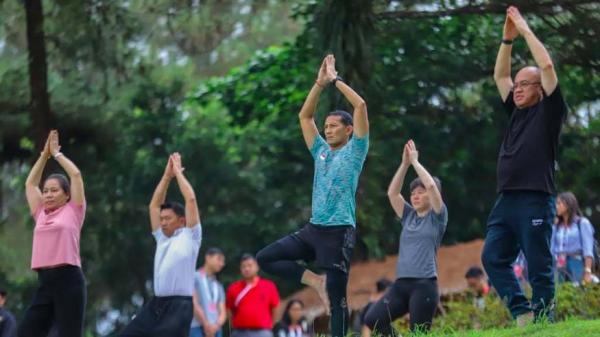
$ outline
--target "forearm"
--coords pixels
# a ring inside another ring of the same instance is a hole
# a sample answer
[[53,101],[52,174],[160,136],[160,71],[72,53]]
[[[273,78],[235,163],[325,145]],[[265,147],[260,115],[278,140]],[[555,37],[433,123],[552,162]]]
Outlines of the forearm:
[[412,165],[421,181],[428,191],[431,187],[435,187],[435,182],[433,178],[428,171],[424,168],[420,162],[416,161],[412,163]]
[[402,163],[397,170],[395,174],[392,179],[388,188],[388,196],[392,195],[393,196],[397,195],[401,192],[403,185],[409,166],[408,164]]
[[72,180],[76,178],[81,176],[81,173],[77,166],[69,159],[63,154],[62,154],[57,157],[54,158],[65,171],[67,174]]
[[183,174],[184,173],[177,173],[176,175],[176,179],[180,190],[186,202],[195,202],[196,198],[195,193],[191,185],[187,179]]
[[165,202],[167,191],[172,177],[164,176],[161,179],[154,192],[150,203],[150,207],[153,208],[157,208]]
[[336,88],[339,90],[355,109],[364,108],[366,109],[366,104],[363,98],[357,93],[348,85],[342,81],[336,81],[335,84]]
[[194,315],[196,319],[203,327],[208,325],[209,324],[210,324],[206,318],[203,311],[199,306],[195,306],[194,309]]
[[47,162],[48,158],[47,156],[41,155],[40,156],[32,168],[26,180],[26,186],[34,187],[38,188],[43,174],[43,171]]
[[531,30],[530,30],[523,34],[523,36],[538,67],[543,70],[553,67],[553,63],[550,56],[548,52],[544,46],[535,35]]
[[498,52],[494,69],[494,79],[496,80],[510,78],[511,76],[511,59],[512,45],[508,45],[503,43],[502,42]]
[[319,85],[316,82],[311,89],[307,97],[304,102],[299,114],[299,119],[313,119],[317,106],[318,101],[323,88]]
[[221,310],[219,317],[217,321],[217,325],[220,327],[222,327],[225,323],[227,318],[226,311],[227,310]]
[[593,257],[586,256],[584,260],[585,260],[585,269],[587,269],[591,270],[593,263]]

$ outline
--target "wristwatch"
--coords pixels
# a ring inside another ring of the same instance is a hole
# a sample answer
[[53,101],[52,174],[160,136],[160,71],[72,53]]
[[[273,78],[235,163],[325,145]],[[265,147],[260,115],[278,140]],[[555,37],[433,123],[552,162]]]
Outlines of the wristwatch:
[[333,86],[335,86],[337,81],[339,81],[343,82],[343,81],[342,77],[338,76],[336,76],[336,78],[331,82]]
[[508,39],[504,39],[503,38],[502,43],[508,45],[512,45],[513,41],[513,40]]

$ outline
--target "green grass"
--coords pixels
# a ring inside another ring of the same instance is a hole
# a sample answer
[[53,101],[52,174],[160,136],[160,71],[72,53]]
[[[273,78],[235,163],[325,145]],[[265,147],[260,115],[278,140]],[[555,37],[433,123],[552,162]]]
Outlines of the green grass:
[[579,320],[569,320],[553,324],[540,324],[532,325],[522,328],[493,329],[482,331],[477,331],[473,330],[450,333],[433,333],[425,335],[417,334],[417,336],[438,337],[600,337],[600,320],[593,320],[589,321]]

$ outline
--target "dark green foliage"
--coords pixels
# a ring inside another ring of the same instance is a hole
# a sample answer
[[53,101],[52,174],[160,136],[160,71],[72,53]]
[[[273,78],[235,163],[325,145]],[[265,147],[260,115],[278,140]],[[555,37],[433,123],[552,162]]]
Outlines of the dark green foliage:
[[[302,139],[297,116],[324,54],[335,51],[340,73],[367,101],[371,126],[371,146],[357,195],[358,241],[354,259],[381,257],[396,251],[400,226],[386,198],[386,187],[400,161],[402,145],[412,137],[419,147],[423,164],[442,181],[450,222],[443,242],[452,243],[484,236],[486,217],[495,197],[495,161],[505,121],[491,76],[504,18],[496,12],[417,19],[383,20],[378,13],[390,10],[419,10],[416,4],[433,4],[432,10],[440,9],[440,1],[308,1],[295,4],[295,24],[305,26],[302,34],[280,38],[280,29],[260,26],[260,22],[278,20],[274,27],[288,27],[280,13],[288,7],[252,0],[252,18],[212,7],[192,8],[194,1],[153,1],[146,6],[142,2],[100,1],[76,2],[62,1],[44,2],[51,106],[59,122],[64,151],[81,167],[86,184],[88,211],[82,237],[83,264],[89,283],[88,327],[90,331],[113,310],[118,310],[115,331],[129,318],[144,297],[150,296],[154,245],[147,218],[147,204],[164,167],[168,152],[181,151],[188,176],[196,190],[204,224],[204,247],[220,245],[227,254],[227,267],[220,277],[226,284],[237,277],[239,255],[255,251],[309,220],[313,170],[311,157]],[[597,38],[598,5],[568,6],[559,14],[538,15],[527,13],[534,29],[553,55],[561,85],[571,109],[559,152],[558,186],[575,192],[592,224],[600,224],[600,122],[598,111],[600,84]],[[0,179],[0,279],[13,293],[11,305],[20,316],[35,284],[34,274],[27,271],[32,222],[25,207],[22,187],[30,159],[38,154],[33,140],[26,136],[32,127],[28,115],[27,60],[22,7],[19,1],[0,1],[0,157],[3,164]],[[324,114],[332,108],[351,109],[340,95],[330,87],[320,102],[316,123],[321,127]],[[532,62],[523,40],[515,41],[514,70]],[[237,19],[261,34],[226,40]],[[219,63],[211,65],[205,52],[212,30],[226,41],[215,41]],[[458,304],[449,326],[465,327],[472,312]],[[254,52],[251,58],[220,77],[204,78],[198,74],[223,73],[234,61]],[[504,315],[491,315],[492,322],[481,318],[483,327],[497,325]],[[240,10],[231,2],[200,2]],[[293,41],[253,51],[257,47],[284,40]],[[164,21],[168,16],[175,30],[169,32]],[[293,289],[286,283],[281,283],[284,295]],[[203,23],[206,15],[224,15]],[[168,197],[180,198],[175,186]],[[547,1],[540,1],[539,8],[548,8]]]

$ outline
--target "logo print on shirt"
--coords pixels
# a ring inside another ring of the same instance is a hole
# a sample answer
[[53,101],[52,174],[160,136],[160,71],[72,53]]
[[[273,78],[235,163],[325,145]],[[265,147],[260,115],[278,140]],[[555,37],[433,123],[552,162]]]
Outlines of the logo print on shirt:
[[532,222],[532,226],[539,226],[543,223],[543,219],[533,219]]
[[319,157],[320,157],[321,160],[325,160],[327,156],[326,153],[327,152],[322,152]]

